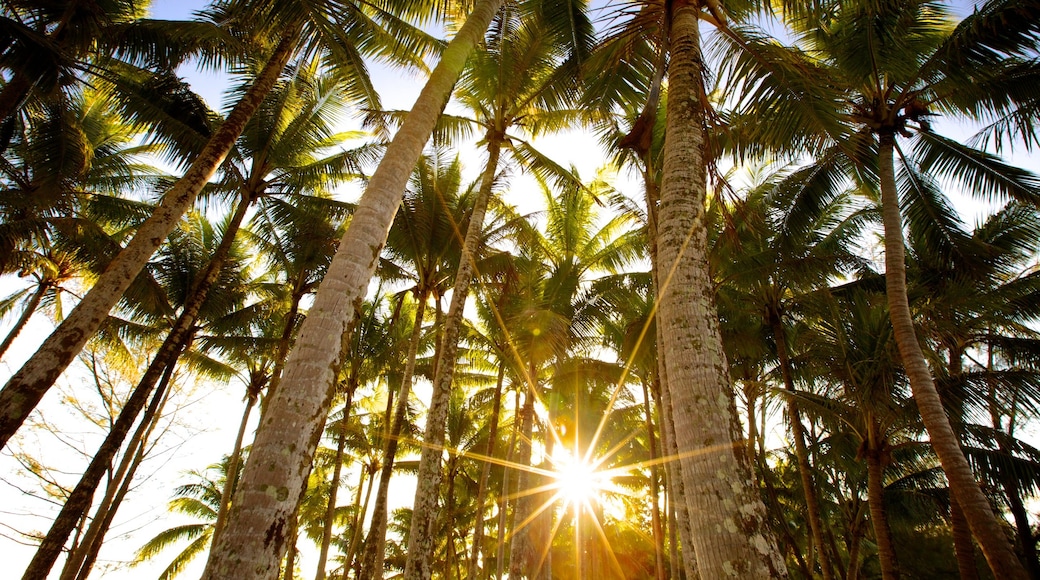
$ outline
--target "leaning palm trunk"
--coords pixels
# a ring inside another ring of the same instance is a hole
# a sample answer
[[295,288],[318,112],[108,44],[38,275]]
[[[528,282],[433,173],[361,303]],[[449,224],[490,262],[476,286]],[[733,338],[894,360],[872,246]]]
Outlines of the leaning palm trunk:
[[[178,357],[185,343],[178,342],[171,352],[170,357],[160,361],[154,360],[141,382],[135,389],[119,414],[109,433],[66,501],[23,575],[23,580],[42,580],[48,576],[69,535],[88,509],[101,478],[108,469],[131,427],[146,404],[158,378],[162,376],[161,386],[164,391],[167,387]],[[147,410],[145,421],[154,413],[163,397],[161,390],[152,398]]]
[[110,311],[162,242],[176,226],[180,218],[191,207],[200,191],[214,174],[254,113],[276,82],[293,53],[295,31],[287,31],[257,78],[184,175],[165,195],[150,217],[139,227],[134,237],[112,261],[91,289],[26,363],[13,375],[0,393],[0,448],[4,447],[59,376],[75,358],[92,335],[96,332]]
[[18,319],[0,345],[0,359],[5,354],[10,346],[27,324],[28,321],[35,312],[48,288],[45,284],[40,284],[36,291],[31,295]]
[[229,457],[227,473],[222,491],[216,519],[213,527],[212,538],[216,539],[220,534],[226,520],[226,515],[230,505],[231,496],[237,483],[237,475],[241,459],[245,433],[252,410],[259,396],[259,389],[251,383],[247,397],[246,405],[243,411],[232,452]]
[[[146,446],[162,414],[163,407],[168,399],[169,390],[160,385],[161,399],[155,412],[150,414],[139,424],[132,437],[101,502],[76,549],[71,551],[65,563],[60,578],[62,580],[83,580],[88,577],[100,548],[117,511],[127,493],[138,469],[146,454]],[[163,376],[163,382],[169,382],[170,372]]]
[[484,218],[491,193],[500,151],[501,136],[488,135],[488,157],[479,192],[472,211],[464,240],[463,251],[454,284],[452,299],[442,332],[439,361],[433,383],[434,387],[427,416],[416,487],[404,578],[409,579],[417,578],[428,579],[432,576],[430,565],[435,544],[432,528],[436,517],[436,504],[441,475],[441,459],[452,384],[465,305],[475,264],[477,248],[484,225]]
[[901,216],[896,186],[893,157],[896,137],[890,132],[880,134],[878,169],[881,189],[884,232],[887,301],[895,339],[912,392],[931,442],[949,482],[950,492],[961,509],[995,576],[1004,579],[1028,578],[1025,570],[1012,549],[987,499],[976,481],[946,414],[914,329],[907,291],[904,241]]
[[212,551],[203,578],[275,577],[288,519],[295,513],[331,401],[342,339],[355,308],[359,307],[412,170],[469,56],[504,0],[481,0],[445,51],[430,78],[371,179],[321,285],[283,373],[282,386],[274,396],[270,411],[261,421],[225,531]]
[[532,453],[535,387],[533,383],[535,375],[532,369],[528,376],[532,384],[528,385],[521,413],[521,421],[519,455],[516,464],[518,468],[517,499],[513,514],[512,535],[508,566],[510,578],[527,578],[533,567],[534,552],[531,515],[534,511],[535,501],[530,488],[534,487],[531,483],[532,475],[529,469],[531,463]]
[[697,4],[679,1],[674,4],[671,33],[670,96],[667,107],[667,127],[658,230],[658,250],[662,276],[659,316],[664,342],[659,348],[664,352],[677,445],[681,463],[687,507],[699,574],[704,578],[749,577],[786,578],[785,563],[768,527],[765,507],[757,494],[748,460],[741,447],[741,435],[720,336],[707,260],[706,167],[704,152],[702,93]]
[[351,404],[351,397],[352,393],[348,393],[343,416],[340,422],[340,432],[338,436],[334,462],[334,471],[330,484],[330,488],[323,526],[318,562],[315,576],[315,580],[324,580],[326,576],[326,564],[332,538],[332,529],[334,524],[338,489],[340,484],[346,439],[345,432]]
[[866,460],[868,468],[868,503],[871,521],[875,537],[883,580],[899,580],[898,566],[886,510],[884,504],[884,498],[882,450],[871,448],[866,450]]

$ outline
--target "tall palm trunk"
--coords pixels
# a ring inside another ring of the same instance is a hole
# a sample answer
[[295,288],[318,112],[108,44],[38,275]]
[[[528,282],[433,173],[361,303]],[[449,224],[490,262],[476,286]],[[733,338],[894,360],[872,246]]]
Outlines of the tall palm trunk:
[[409,344],[406,363],[396,403],[392,425],[385,442],[380,480],[375,506],[364,553],[362,569],[362,577],[372,579],[382,577],[385,549],[385,541],[388,513],[389,487],[401,435],[407,422],[407,410],[417,353],[428,295],[419,296],[412,333]]
[[[349,571],[353,565],[362,534],[363,523],[368,510],[369,501],[374,487],[375,468],[363,464],[359,477],[357,492],[354,504],[356,509],[352,522],[353,531],[350,544],[344,558],[344,564],[342,580],[346,580]],[[362,489],[365,489],[363,502],[361,499]],[[368,474],[367,486],[365,485]]]
[[[468,579],[476,579],[478,575],[478,565],[484,552],[485,505],[487,497],[488,485],[498,432],[505,373],[505,364],[500,360],[495,394],[489,428],[488,441],[478,486],[478,494],[476,499],[474,531],[466,577]],[[484,561],[486,567],[487,561],[485,556]]]
[[[806,443],[805,430],[801,421],[800,410],[793,399],[789,399],[787,405],[791,428],[795,446],[795,452],[806,505],[806,514],[809,521],[812,541],[818,557],[823,580],[832,580],[833,576],[829,560],[823,542],[823,520]],[[791,393],[797,392],[794,383],[785,330],[782,321],[782,315],[778,312],[770,312],[770,321],[774,337],[785,390]],[[811,571],[813,567],[811,552],[808,556],[808,565]]]
[[719,332],[707,259],[706,187],[703,127],[705,114],[702,108],[702,72],[698,25],[699,4],[678,0],[673,5],[670,41],[671,61],[663,176],[658,227],[658,250],[662,274],[659,324],[664,325],[662,350],[665,355],[677,445],[681,461],[685,492],[699,574],[706,578],[745,577],[787,577],[784,560],[773,539],[767,523],[766,511],[753,483],[751,469],[740,443],[742,438]]
[[896,186],[893,157],[895,142],[894,133],[888,132],[880,135],[878,168],[881,188],[884,231],[887,300],[896,343],[916,402],[933,447],[948,478],[951,493],[959,505],[995,576],[1004,579],[1025,579],[1027,575],[997,521],[992,508],[975,479],[946,414],[915,332],[907,291],[904,241],[901,216]]
[[249,577],[272,578],[276,572],[287,518],[294,514],[330,403],[342,337],[366,290],[411,173],[467,59],[504,0],[481,0],[443,53],[430,78],[375,171],[334,256],[287,362],[282,386],[274,396],[272,412],[262,421],[243,475],[243,482],[223,536],[211,552],[204,579]]
[[528,380],[532,382],[527,389],[521,413],[519,456],[516,462],[519,468],[517,500],[513,516],[513,530],[508,569],[510,578],[521,578],[528,577],[534,562],[534,550],[532,538],[532,522],[529,515],[533,512],[534,497],[528,489],[534,487],[530,483],[532,475],[527,467],[531,465],[534,412],[534,387],[533,383],[535,375],[532,368]]
[[133,238],[109,264],[92,288],[32,356],[9,380],[0,393],[0,448],[4,447],[9,439],[105,320],[109,312],[188,209],[227,155],[247,123],[276,82],[292,54],[297,33],[288,29],[256,79],[186,172],[166,194],[148,219],[141,224]]
[[658,455],[654,424],[652,416],[651,403],[647,386],[644,380],[642,386],[644,401],[644,415],[647,432],[651,466],[650,471],[650,488],[651,514],[652,532],[655,550],[655,579],[664,580],[665,575],[663,539],[658,492],[659,472],[657,463]]
[[496,580],[503,580],[506,564],[505,550],[506,546],[506,539],[509,534],[509,522],[507,516],[510,495],[510,475],[514,470],[512,464],[516,449],[516,443],[521,427],[517,420],[516,414],[520,408],[520,389],[517,389],[514,404],[514,419],[507,448],[507,453],[503,468],[501,491],[498,498],[498,512],[496,558]]
[[254,391],[251,384],[250,391],[247,395],[246,405],[243,411],[233,448],[228,463],[227,473],[222,491],[217,515],[212,534],[214,540],[219,536],[223,529],[229,507],[232,494],[237,483],[237,476],[241,459],[245,433],[250,415],[259,395],[259,389]]
[[19,335],[35,312],[49,287],[42,282],[26,303],[23,310],[18,319],[0,345],[0,358],[2,358],[14,340]]
[[883,580],[899,580],[900,576],[893,542],[884,504],[883,465],[881,458],[882,451],[871,446],[865,453],[868,470],[868,505],[876,542]]
[[432,572],[429,567],[435,542],[432,528],[436,513],[437,492],[441,479],[441,459],[452,384],[464,309],[475,265],[477,248],[484,225],[484,218],[491,193],[501,147],[501,135],[488,135],[488,159],[466,232],[461,259],[455,279],[452,297],[440,342],[440,355],[434,380],[430,407],[427,414],[422,450],[418,472],[404,578],[409,579],[430,579]]

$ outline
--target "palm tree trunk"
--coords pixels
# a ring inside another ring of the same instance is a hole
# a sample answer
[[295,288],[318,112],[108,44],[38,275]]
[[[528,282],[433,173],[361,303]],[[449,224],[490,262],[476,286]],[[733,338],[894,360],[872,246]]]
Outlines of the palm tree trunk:
[[883,580],[900,580],[898,565],[884,503],[883,467],[880,456],[881,451],[871,448],[866,451],[866,460],[868,468],[868,504],[877,547],[882,576]]
[[262,421],[243,475],[243,482],[223,536],[211,552],[203,578],[237,578],[247,575],[270,579],[276,572],[287,518],[294,513],[317,442],[328,410],[335,381],[334,369],[340,356],[340,341],[368,286],[409,177],[467,59],[504,0],[481,0],[448,46],[368,184],[304,322],[282,378],[283,385],[274,396],[272,412]]
[[[534,396],[535,386],[531,383],[527,389],[521,414],[521,424],[519,450],[519,456],[516,462],[519,468],[517,500],[513,516],[513,529],[508,568],[510,578],[522,578],[529,577],[533,563],[533,549],[531,536],[532,526],[529,517],[533,510],[534,500],[529,490],[531,475],[527,467],[531,464],[534,411]],[[536,376],[533,369],[528,376],[528,380],[533,382]]]
[[178,343],[170,356],[159,361],[162,349],[124,406],[108,434],[59,513],[23,575],[23,580],[42,580],[48,576],[68,537],[88,508],[103,475],[107,471],[130,429],[148,400],[157,381],[157,374],[162,373],[161,389],[152,397],[143,421],[148,421],[155,412],[163,398],[183,343]]
[[199,193],[216,171],[251,117],[274,85],[292,54],[297,32],[290,30],[285,32],[274,52],[254,82],[187,171],[165,195],[150,217],[141,224],[133,238],[108,265],[93,287],[20,369],[9,380],[0,393],[0,447],[3,448],[58,377],[75,358],[87,341],[105,321],[109,312],[163,241],[176,226],[181,216],[191,207]]
[[248,393],[246,405],[243,411],[232,452],[229,459],[227,473],[221,496],[216,520],[212,532],[214,540],[218,538],[223,529],[230,503],[231,498],[237,483],[237,476],[241,459],[244,437],[251,411],[257,401],[258,391]]
[[287,543],[288,548],[287,550],[283,580],[294,580],[295,562],[297,558],[298,552],[297,544],[299,536],[299,519],[297,517],[292,519],[288,542]]
[[955,497],[950,496],[951,532],[958,569],[958,574],[961,580],[979,580],[975,556],[975,550],[970,528],[961,508],[957,503]]
[[498,500],[497,546],[496,553],[496,580],[503,580],[505,567],[505,539],[508,534],[507,525],[507,515],[510,493],[510,475],[514,470],[512,466],[519,428],[515,413],[520,409],[520,391],[518,388],[514,404],[514,419],[507,448],[508,452],[503,467],[502,485]]
[[766,511],[754,485],[750,465],[741,448],[741,435],[720,336],[707,260],[706,186],[702,104],[702,72],[699,38],[699,4],[680,0],[674,2],[670,38],[671,61],[663,176],[658,227],[658,250],[662,274],[659,324],[664,325],[664,350],[679,454],[698,570],[702,577],[786,577],[785,563],[768,527]]
[[0,345],[0,357],[1,359],[15,339],[18,336],[38,307],[44,295],[48,288],[46,284],[41,283],[33,294],[31,295],[18,319],[3,341]]
[[893,157],[895,144],[894,134],[890,132],[880,134],[879,153],[879,174],[882,196],[882,208],[885,241],[886,287],[890,316],[897,345],[916,402],[933,447],[948,478],[951,493],[959,504],[995,576],[1004,579],[1026,579],[1027,575],[997,521],[992,508],[976,481],[946,414],[915,332],[907,291],[904,241],[901,216],[896,186]]
[[[323,530],[315,579],[324,580],[326,575],[325,571],[329,549],[331,544],[333,523],[334,524],[337,494],[340,483],[343,457],[346,439],[345,433],[341,431],[338,438],[335,457],[334,470],[330,486],[329,496],[324,521]],[[341,429],[345,428],[346,419],[350,406],[349,399],[344,411],[344,417],[341,423]]]
[[427,416],[417,480],[404,576],[405,580],[430,578],[432,573],[428,565],[434,546],[432,526],[436,513],[437,492],[441,478],[441,457],[452,384],[464,309],[475,265],[478,246],[482,236],[485,214],[491,194],[501,148],[501,134],[488,136],[488,160],[485,167],[479,192],[474,204],[465,236],[459,268],[456,274],[451,302],[441,337],[438,360],[430,406]]
[[664,542],[662,530],[658,491],[659,473],[657,464],[658,456],[655,432],[652,415],[651,402],[646,382],[641,381],[644,400],[644,415],[648,438],[648,444],[650,456],[650,485],[651,519],[655,553],[655,579],[660,580],[665,580],[664,551]]
[[417,307],[408,349],[407,358],[398,395],[391,429],[385,442],[380,479],[373,516],[365,549],[362,568],[362,578],[376,579],[382,576],[385,548],[385,540],[388,512],[389,487],[400,437],[407,422],[407,408],[425,311],[428,295],[423,295],[418,298]]
[[[790,424],[795,445],[795,452],[806,505],[806,513],[810,526],[812,543],[817,552],[823,580],[832,580],[833,576],[823,541],[823,520],[807,449],[805,432],[797,405],[793,399],[789,399],[787,404]],[[786,338],[786,333],[782,323],[782,315],[778,312],[770,312],[770,320],[775,341],[782,377],[786,392],[796,393]],[[808,563],[810,570],[814,569],[811,551],[808,555]]]
[[[478,564],[484,551],[484,533],[485,521],[484,516],[488,482],[496,443],[504,382],[505,366],[503,362],[499,360],[499,368],[492,414],[490,418],[488,441],[478,486],[478,494],[476,500],[474,531],[470,557],[468,562],[466,578],[475,580],[478,576]],[[484,562],[486,567],[486,558]]]
[[[71,552],[62,570],[61,580],[85,580],[88,576],[108,530],[120,505],[128,492],[137,470],[146,455],[145,448],[157,424],[169,395],[169,391],[164,383],[160,388],[162,398],[156,411],[142,421],[132,436],[118,467],[94,516],[76,549]],[[168,383],[170,375],[166,374],[163,378],[164,382]]]
[[[350,544],[344,559],[344,566],[342,580],[347,580],[348,571],[352,568],[362,533],[363,523],[368,510],[369,502],[374,486],[375,469],[363,464],[360,472],[356,498],[354,503],[356,507],[352,527],[353,531]],[[364,501],[360,501],[363,486],[365,490]],[[366,474],[368,474],[367,486],[365,486]]]

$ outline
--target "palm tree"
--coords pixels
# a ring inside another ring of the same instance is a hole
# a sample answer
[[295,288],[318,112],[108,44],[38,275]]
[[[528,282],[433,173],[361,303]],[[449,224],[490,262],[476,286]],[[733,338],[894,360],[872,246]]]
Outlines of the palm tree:
[[[337,72],[345,81],[349,96],[366,105],[377,105],[365,72],[357,67],[363,49],[393,62],[416,63],[429,46],[425,36],[402,24],[391,11],[378,11],[374,16],[361,9],[344,13],[322,2],[305,3],[302,13],[287,5],[245,6],[232,2],[216,12],[241,27],[238,31],[252,39],[278,39],[258,60],[255,74],[227,118],[214,133],[183,176],[167,191],[159,205],[84,298],[34,355],[9,381],[0,394],[4,411],[0,418],[0,445],[4,444],[93,333],[135,276],[189,208],[229,152],[248,121],[258,109],[294,55],[318,53],[340,65]],[[385,17],[401,39],[390,39],[379,24]],[[384,50],[388,45],[401,46],[402,50]],[[337,26],[341,16],[350,20]],[[406,1],[403,12],[413,7]],[[257,40],[257,45],[264,46],[264,40]]]
[[[821,151],[812,183],[814,195],[825,197],[843,184],[843,176],[869,183],[870,191],[879,191],[884,227],[886,274],[890,312],[900,353],[930,438],[949,478],[954,499],[965,515],[995,575],[1011,578],[1025,577],[1023,569],[1002,535],[993,511],[974,478],[943,407],[916,334],[907,294],[903,218],[899,204],[922,203],[921,183],[934,174],[965,184],[972,195],[1011,197],[1038,202],[1035,176],[1002,163],[995,157],[932,132],[931,117],[940,112],[968,119],[997,118],[986,134],[996,138],[1010,134],[1032,135],[1033,92],[1025,87],[1036,81],[1036,67],[1032,59],[1040,34],[1034,21],[1017,21],[1038,9],[1033,3],[987,2],[958,24],[951,21],[946,7],[926,2],[840,3],[819,14],[792,13],[791,21],[799,48],[790,50],[746,37],[728,54],[740,86],[757,87],[743,94],[736,125],[767,148],[793,144]],[[766,121],[756,113],[755,129],[740,122],[753,106],[757,111],[772,110],[785,116]],[[798,77],[784,76],[794,68]],[[1011,26],[994,24],[1014,20]]]
[[231,457],[225,456],[222,462],[209,466],[206,471],[216,475],[216,479],[206,472],[191,471],[187,474],[193,481],[175,488],[174,497],[169,503],[169,510],[192,517],[196,522],[176,526],[160,532],[137,550],[134,561],[135,565],[155,558],[170,547],[185,541],[189,542],[173,559],[160,575],[159,580],[171,580],[183,572],[189,563],[206,551],[212,539],[220,501],[221,490],[228,485],[228,481],[237,477],[227,477]]
[[[568,8],[567,3],[558,3],[550,14],[523,14],[530,7],[508,8],[503,11],[487,36],[484,49],[477,51],[462,78],[458,99],[478,116],[471,122],[484,131],[483,141],[487,156],[463,244],[463,251],[441,340],[439,360],[427,422],[413,511],[406,577],[429,576],[428,564],[433,539],[431,526],[434,517],[445,424],[464,308],[483,235],[484,217],[499,170],[501,152],[511,154],[513,163],[538,175],[564,183],[574,179],[571,175],[539,152],[519,135],[513,134],[518,127],[532,136],[560,129],[579,115],[574,109],[564,108],[568,84],[559,72],[566,57],[578,58],[588,50],[586,37],[592,26],[581,11]],[[563,47],[552,29],[553,22],[571,20],[571,33]]]
[[[204,578],[239,576],[236,570],[267,577],[276,572],[288,519],[294,512],[330,401],[329,392],[334,385],[333,364],[340,356],[339,342],[355,312],[351,305],[360,301],[378,261],[379,254],[410,175],[468,57],[490,23],[503,0],[481,0],[446,49],[413,108],[395,136],[368,185],[317,294],[283,373],[283,386],[271,401],[274,412],[267,414],[259,427],[250,459],[227,526],[208,562]],[[255,533],[256,526],[271,530],[271,541],[266,542]],[[287,456],[282,452],[292,448],[293,452]]]

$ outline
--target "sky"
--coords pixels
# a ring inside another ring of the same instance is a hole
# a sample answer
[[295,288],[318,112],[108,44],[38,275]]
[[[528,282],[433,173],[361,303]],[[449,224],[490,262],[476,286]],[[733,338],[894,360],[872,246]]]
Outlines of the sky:
[[[127,570],[118,568],[142,542],[157,531],[183,520],[169,515],[165,507],[173,486],[187,482],[183,473],[189,469],[202,469],[230,451],[242,403],[242,386],[239,380],[223,385],[208,385],[196,392],[184,394],[178,401],[184,406],[178,416],[190,419],[193,427],[175,429],[168,449],[149,462],[144,471],[153,474],[142,481],[123,510],[103,553],[101,566],[111,568],[103,577],[117,579],[155,576],[173,554],[173,550],[159,557],[153,566]],[[10,539],[16,536],[9,525],[46,531],[53,513],[46,502],[32,499],[22,490],[0,482],[0,551],[6,566],[21,571],[32,554],[32,549]],[[571,132],[564,135],[539,140],[539,146],[554,159],[565,164],[575,164],[583,176],[591,177],[604,159],[593,135],[580,132]],[[375,65],[372,69],[373,80],[388,109],[408,109],[422,85],[423,79]],[[37,316],[0,364],[0,377],[7,376],[19,367],[22,361],[50,332],[50,324]],[[221,75],[186,67],[180,72],[214,109],[222,109],[225,83]],[[202,0],[157,0],[152,2],[152,16],[161,19],[181,19],[207,4]],[[83,457],[79,453],[90,453],[97,435],[83,434],[88,443],[75,444],[79,452],[64,451],[68,465],[61,465],[63,481],[70,482],[82,468]],[[512,188],[515,193],[511,201],[526,211],[537,209],[541,194],[522,183]],[[1019,150],[1010,155],[1012,161],[1032,171],[1040,170],[1036,158]],[[939,124],[947,134],[961,138],[969,137],[972,129]],[[479,170],[481,155],[467,152],[462,161],[474,173]],[[68,392],[84,388],[81,377],[72,376],[61,379]],[[305,550],[301,568],[306,575],[313,572],[314,552]],[[49,414],[65,413],[58,400],[52,396],[44,400]],[[411,490],[398,488],[393,495],[402,498],[402,505],[411,503]],[[622,180],[618,183],[637,199],[641,195],[631,181]],[[11,292],[12,281],[0,281],[0,296]],[[6,451],[0,459],[0,471],[13,464]],[[964,214],[972,214],[977,208],[964,200]],[[198,564],[183,577],[198,577]],[[0,332],[5,332],[14,317],[7,317]],[[46,445],[29,440],[27,446]]]

